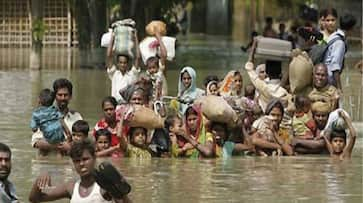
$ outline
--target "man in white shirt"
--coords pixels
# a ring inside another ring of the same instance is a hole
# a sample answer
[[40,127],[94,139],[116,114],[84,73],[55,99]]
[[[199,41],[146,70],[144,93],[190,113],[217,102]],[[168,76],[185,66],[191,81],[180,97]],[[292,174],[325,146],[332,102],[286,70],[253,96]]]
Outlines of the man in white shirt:
[[140,71],[139,64],[139,60],[140,56],[137,35],[135,31],[134,41],[135,40],[136,57],[133,65],[130,71],[128,66],[129,62],[129,56],[125,54],[118,54],[116,57],[116,64],[113,64],[113,56],[114,36],[112,33],[110,44],[107,50],[107,73],[111,81],[111,96],[115,97],[118,103],[126,103],[125,99],[121,96],[120,91],[124,90],[128,85],[132,85],[137,81]]

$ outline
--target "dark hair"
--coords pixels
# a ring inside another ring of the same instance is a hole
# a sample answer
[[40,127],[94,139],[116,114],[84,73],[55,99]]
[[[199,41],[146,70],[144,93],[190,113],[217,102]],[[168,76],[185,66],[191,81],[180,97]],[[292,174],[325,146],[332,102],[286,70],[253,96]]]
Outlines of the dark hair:
[[280,79],[281,75],[281,61],[267,60],[266,61],[266,71],[267,75],[271,78],[269,79]]
[[72,95],[72,91],[73,87],[71,82],[68,80],[64,78],[62,78],[55,80],[53,83],[53,90],[56,95],[57,93],[57,91],[62,88],[67,88],[69,92],[70,95]]
[[41,90],[41,91],[39,95],[39,100],[41,105],[44,106],[51,106],[53,103],[55,98],[55,94],[49,89],[48,88]]
[[307,103],[310,102],[310,99],[302,95],[297,95],[294,100],[294,103],[297,110],[302,110]]
[[9,158],[11,158],[11,151],[8,145],[5,144],[0,142],[0,152],[4,152],[9,154]]
[[158,67],[159,65],[158,61],[159,63],[159,58],[155,56],[151,56],[153,57],[149,57],[146,61],[146,63],[147,67],[149,63],[155,63]]
[[346,142],[346,138],[347,136],[345,130],[334,130],[330,132],[330,141],[334,140],[332,139],[338,137],[343,138]]
[[82,120],[79,120],[75,122],[72,126],[72,132],[77,132],[78,134],[78,132],[82,133],[87,136],[88,136],[89,129],[89,125],[86,121]]
[[335,17],[336,18],[338,18],[338,14],[336,10],[337,9],[332,8],[328,8],[328,9],[323,10],[322,16],[324,17],[328,17],[326,16],[331,15]]
[[176,120],[176,119],[180,119],[181,121],[181,118],[176,114],[171,114],[173,115],[168,115],[164,122],[165,129],[169,132],[170,126],[171,128],[174,124]]
[[284,112],[284,109],[283,105],[279,99],[272,99],[267,105],[265,112],[266,115],[269,115],[273,108],[279,108],[282,113],[283,116]]
[[72,160],[82,157],[83,152],[87,150],[91,155],[93,157],[95,157],[95,147],[93,143],[88,139],[84,139],[86,140],[81,140],[83,141],[73,143],[70,150],[70,156]]
[[112,135],[110,131],[106,129],[100,129],[96,131],[95,134],[95,140],[98,141],[99,137],[102,136],[106,136],[110,143],[111,143],[111,137]]
[[143,130],[145,135],[147,135],[147,129],[143,127],[131,127],[129,130],[128,134],[131,142],[133,137],[134,132],[138,129],[142,129]]
[[120,57],[125,57],[128,63],[129,61],[129,56],[125,54],[118,54],[116,58],[118,61]]
[[269,16],[265,18],[265,22],[268,23],[273,23],[273,18],[270,16]]
[[355,25],[357,21],[354,15],[350,14],[346,14],[340,17],[340,28],[343,30],[351,30]]
[[325,14],[327,9],[321,9],[319,12],[319,18],[324,17],[326,16],[324,16]]
[[250,83],[246,85],[245,88],[245,96],[251,96],[255,95],[255,91],[256,89],[254,85]]
[[218,82],[219,80],[218,76],[214,75],[208,75],[204,80],[203,85],[204,83],[205,89],[209,83],[209,82],[214,81]]
[[185,117],[187,117],[191,114],[197,115],[198,117],[198,112],[191,106],[190,106],[186,109],[185,113]]
[[117,104],[118,104],[115,98],[111,96],[106,96],[108,97],[105,97],[102,101],[101,107],[103,108],[106,102],[107,102],[111,103],[116,109]]
[[228,128],[226,123],[216,122],[211,122],[210,127],[212,129],[214,129],[215,126],[219,126],[223,127],[223,128],[225,132],[227,136],[228,134]]

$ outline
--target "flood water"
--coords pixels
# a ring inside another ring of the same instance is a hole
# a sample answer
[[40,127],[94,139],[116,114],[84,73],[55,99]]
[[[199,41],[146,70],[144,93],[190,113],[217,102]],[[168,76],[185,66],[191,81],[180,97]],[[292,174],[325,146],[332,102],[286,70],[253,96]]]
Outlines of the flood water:
[[[132,186],[131,198],[136,202],[291,202],[362,202],[362,128],[362,85],[362,76],[358,71],[351,68],[353,63],[361,58],[361,51],[349,53],[348,66],[344,71],[343,78],[344,92],[343,107],[351,114],[360,134],[355,146],[352,159],[344,162],[337,162],[323,156],[285,157],[276,158],[270,157],[265,158],[257,157],[237,157],[227,161],[215,160],[154,159],[150,161],[120,160],[114,162],[125,176]],[[38,92],[45,87],[51,88],[52,82],[59,77],[65,77],[71,80],[74,87],[72,100],[70,106],[80,112],[92,128],[101,115],[101,99],[110,93],[110,82],[107,77],[104,69],[79,69],[79,53],[74,49],[51,48],[43,50],[43,69],[39,71],[29,71],[29,49],[0,49],[0,93],[0,126],[1,132],[0,141],[9,144],[13,151],[13,168],[10,178],[14,183],[17,189],[17,193],[23,202],[28,202],[27,198],[33,181],[42,171],[48,171],[54,178],[53,184],[59,183],[76,176],[71,163],[66,159],[60,161],[50,160],[45,162],[36,160],[36,151],[30,147],[31,132],[29,122],[32,111],[36,106]],[[246,62],[246,55],[240,52],[237,44],[226,41],[213,39],[208,39],[182,44],[179,48],[175,62],[169,64],[167,75],[170,95],[176,94],[178,72],[184,64],[196,68],[198,77],[198,85],[202,87],[202,81],[207,74],[215,74],[221,77],[229,70],[239,68]],[[100,66],[103,56],[101,50],[96,59],[92,57]],[[244,77],[246,83],[248,79]]]

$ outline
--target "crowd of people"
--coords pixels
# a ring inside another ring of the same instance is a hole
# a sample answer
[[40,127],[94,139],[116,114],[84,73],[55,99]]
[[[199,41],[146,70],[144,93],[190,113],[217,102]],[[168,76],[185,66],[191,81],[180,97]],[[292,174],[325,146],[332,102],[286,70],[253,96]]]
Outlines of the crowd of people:
[[[326,43],[335,40],[328,48],[322,63],[316,64],[313,71],[313,82],[306,94],[296,95],[292,94],[287,85],[281,83],[281,61],[267,60],[262,64],[256,65],[254,57],[257,41],[253,40],[249,48],[249,58],[242,69],[228,72],[223,78],[212,74],[204,79],[204,88],[198,88],[196,84],[197,76],[196,70],[190,66],[183,67],[179,74],[177,96],[169,97],[167,91],[167,81],[174,78],[166,78],[166,64],[167,51],[159,33],[155,34],[159,51],[158,55],[148,58],[145,62],[146,70],[143,74],[139,64],[140,54],[137,50],[134,58],[124,54],[115,55],[112,48],[114,41],[113,36],[107,52],[107,74],[111,81],[111,93],[100,102],[103,115],[92,130],[79,112],[69,109],[68,105],[72,98],[73,87],[71,81],[61,78],[54,81],[53,90],[45,89],[39,93],[39,107],[33,111],[30,125],[33,132],[31,142],[33,147],[37,149],[41,158],[54,154],[59,157],[70,156],[81,180],[68,182],[47,190],[42,190],[50,186],[51,179],[48,174],[41,174],[35,182],[29,196],[30,202],[50,201],[67,197],[73,202],[93,201],[100,202],[114,201],[119,202],[130,202],[126,194],[121,198],[114,197],[97,183],[93,174],[97,157],[149,159],[153,157],[174,158],[227,158],[233,156],[297,156],[303,154],[317,154],[328,155],[342,160],[351,157],[354,144],[357,136],[349,115],[342,109],[339,100],[343,93],[340,81],[340,75],[344,66],[344,54],[346,50],[344,32],[337,27],[337,12],[333,9],[322,10],[320,21],[320,30]],[[205,97],[222,97],[233,108],[238,118],[233,123],[210,120],[203,113],[203,106],[194,102]],[[17,198],[12,183],[6,179],[10,172],[11,149],[0,142],[0,183],[6,187],[0,187],[0,199],[4,202],[15,202]],[[164,122],[162,128],[152,129],[142,125],[129,125],[130,109],[133,105],[152,109]],[[265,35],[272,35],[288,40],[288,36],[284,34],[275,34],[270,24],[264,31]],[[247,73],[251,83],[244,84],[242,73]],[[285,30],[284,26],[280,24],[280,30]],[[135,33],[136,45],[138,40]]]

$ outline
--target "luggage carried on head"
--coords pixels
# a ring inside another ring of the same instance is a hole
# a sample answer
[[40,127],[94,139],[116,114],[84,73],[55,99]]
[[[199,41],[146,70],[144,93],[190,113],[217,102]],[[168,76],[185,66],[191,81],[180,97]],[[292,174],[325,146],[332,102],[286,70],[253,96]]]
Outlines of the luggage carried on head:
[[291,42],[289,41],[272,38],[264,37],[258,37],[257,40],[257,45],[255,55],[256,58],[260,58],[269,60],[284,61],[289,60],[291,56],[292,46]]
[[[143,40],[142,40],[139,46],[141,55],[143,61],[145,65],[146,63],[146,61],[151,57],[156,57],[159,51],[159,44],[156,38],[154,37],[147,37]],[[165,46],[167,53],[167,60],[171,61],[174,59],[175,55],[175,44],[176,38],[172,37],[164,36],[162,37],[162,41]]]
[[312,62],[307,53],[300,50],[294,50],[292,56],[293,54],[293,58],[289,65],[289,77],[290,87],[291,93],[296,94],[297,94],[304,90],[307,86],[311,86],[312,82],[313,63]]
[[130,127],[143,127],[147,129],[152,129],[163,128],[164,126],[164,120],[157,114],[151,109],[143,106],[141,105],[133,105],[128,108],[128,110],[126,116],[126,118]]
[[238,117],[236,113],[223,97],[212,95],[207,95],[209,96],[204,96],[196,100],[194,103],[199,104],[201,104],[202,112],[203,114],[208,120],[216,122],[225,123],[229,125],[234,125],[238,119]]
[[115,37],[114,40],[114,45],[113,50],[116,55],[121,54],[127,55],[128,56],[132,58],[134,57],[133,51],[132,51],[135,45],[134,44],[135,26],[135,22],[131,19],[126,19],[112,23],[111,28],[108,33],[103,34],[102,38],[101,39],[101,46],[104,47],[108,47],[111,39],[112,32],[113,32]]
[[145,29],[147,34],[153,36],[158,32],[163,36],[165,36],[167,34],[166,25],[164,22],[156,20],[152,21],[145,27]]

